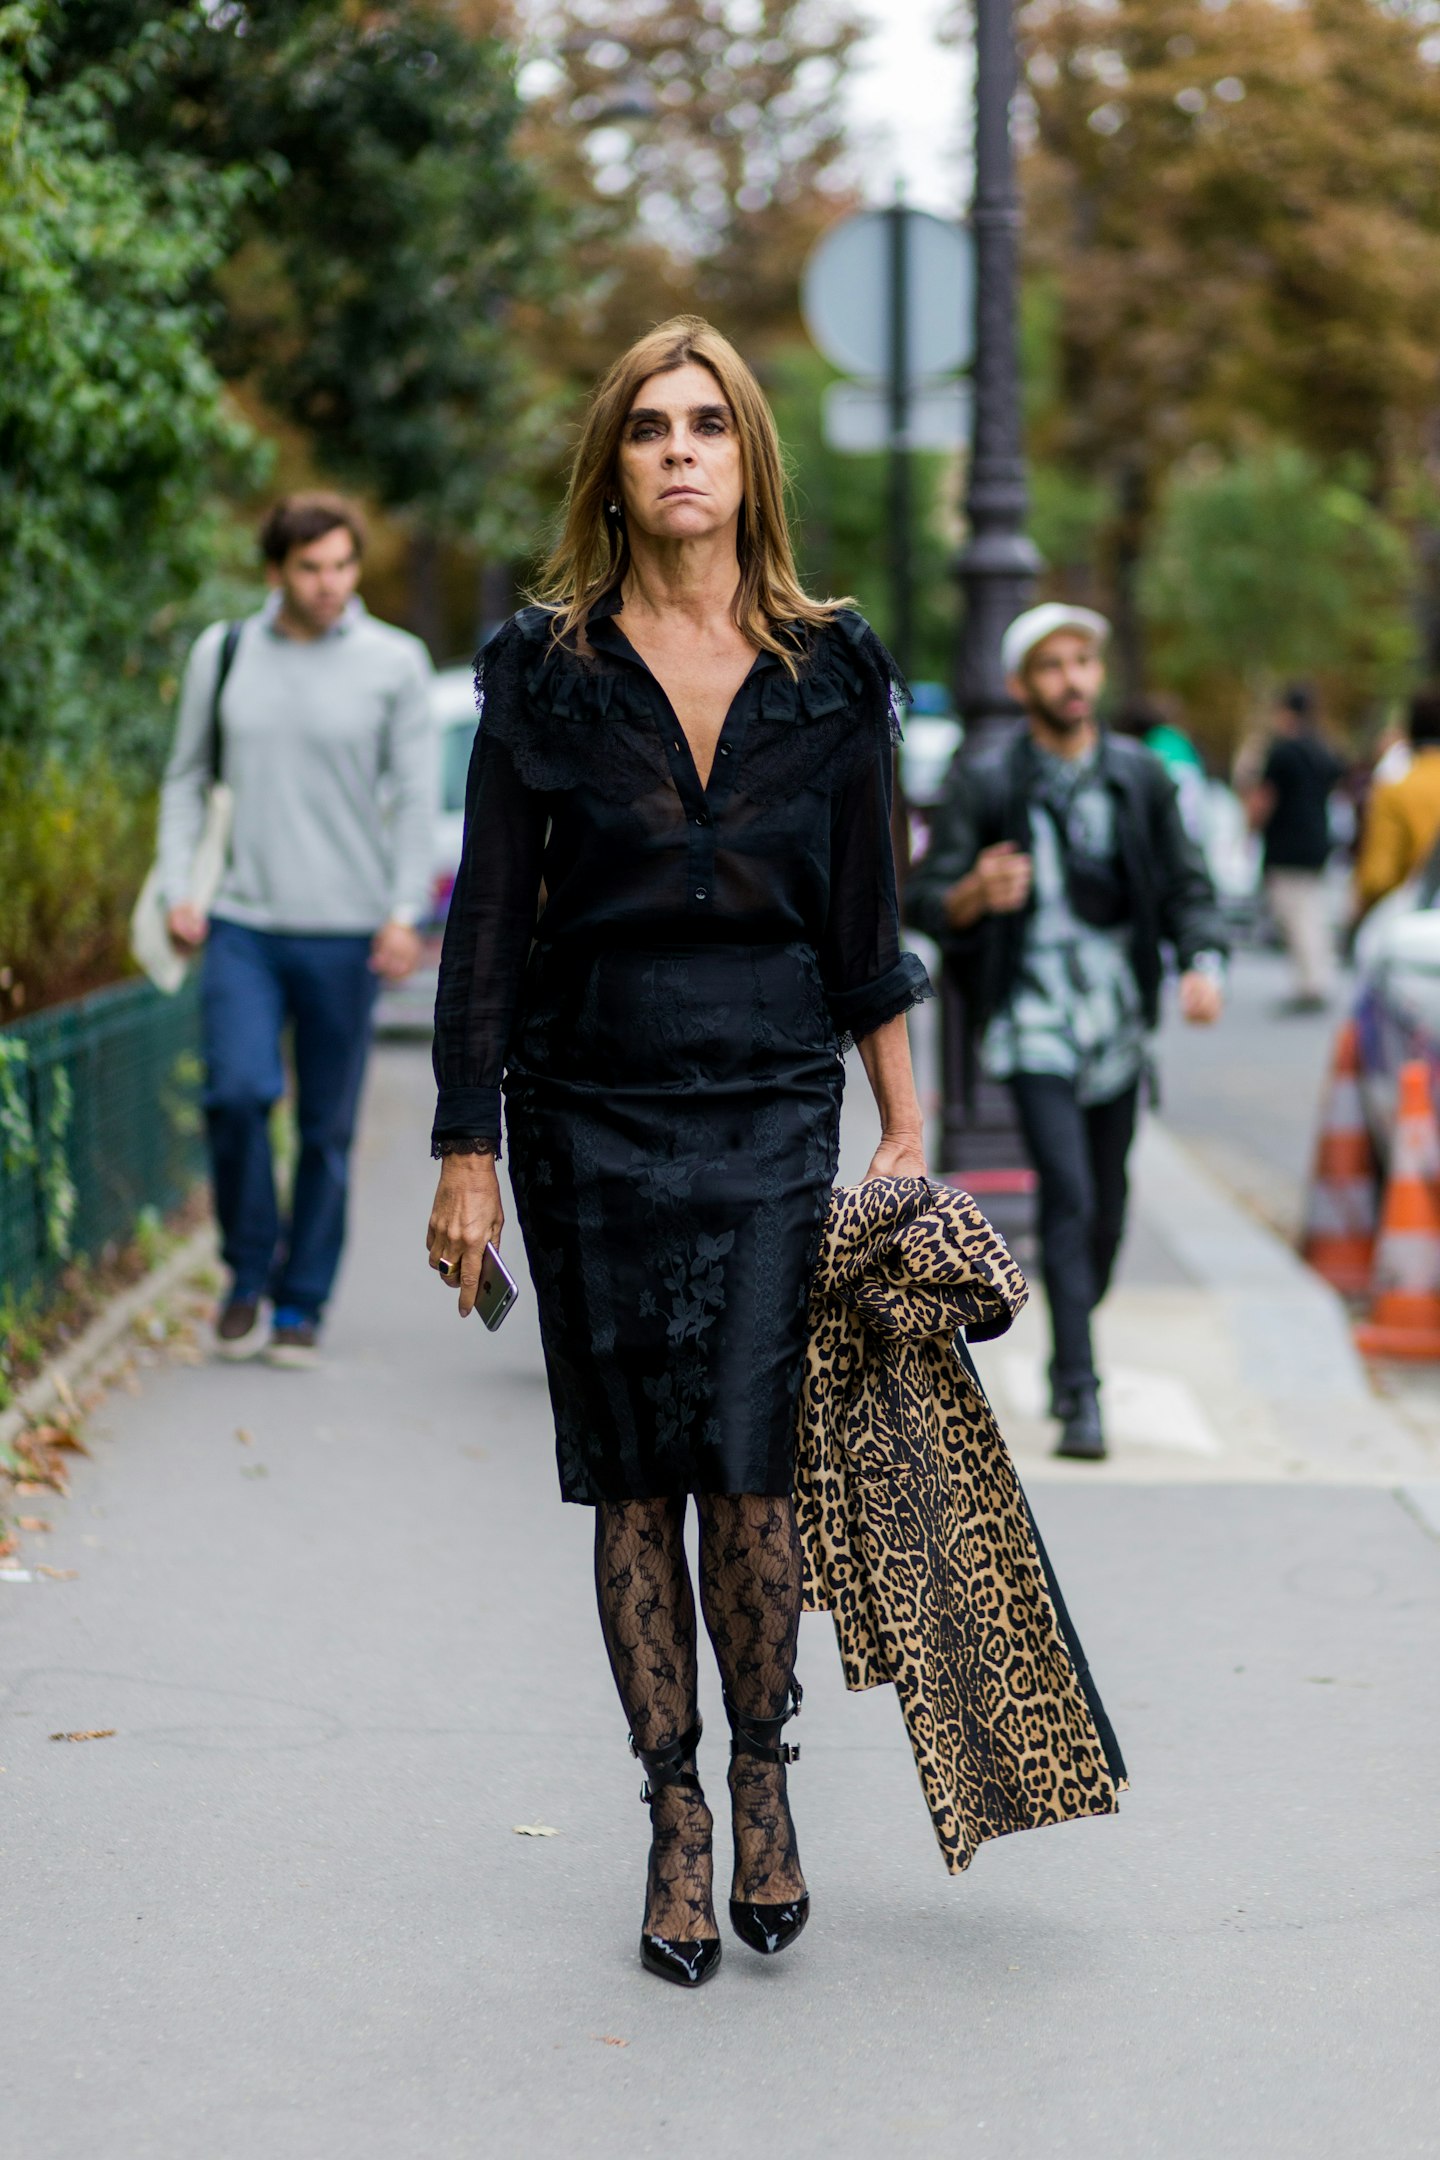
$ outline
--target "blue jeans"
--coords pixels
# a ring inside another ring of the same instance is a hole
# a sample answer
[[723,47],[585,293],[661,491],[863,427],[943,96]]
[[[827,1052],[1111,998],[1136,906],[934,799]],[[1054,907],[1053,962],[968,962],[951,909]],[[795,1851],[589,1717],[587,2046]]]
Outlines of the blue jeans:
[[[349,1156],[369,1043],[377,980],[369,967],[369,936],[317,936],[262,932],[225,920],[214,920],[205,950],[202,990],[206,1074],[205,1104],[216,1209],[237,1298],[271,1294],[276,1303],[318,1317],[333,1286],[344,1240]],[[284,1090],[281,1034],[292,1023],[300,1146],[289,1225],[280,1221],[269,1133],[269,1112]]]

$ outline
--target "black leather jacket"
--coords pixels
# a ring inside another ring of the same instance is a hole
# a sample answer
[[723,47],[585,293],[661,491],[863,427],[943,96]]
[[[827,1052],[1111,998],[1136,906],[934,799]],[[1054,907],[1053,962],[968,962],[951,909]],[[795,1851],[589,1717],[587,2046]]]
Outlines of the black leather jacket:
[[[1029,909],[983,917],[969,929],[957,932],[945,920],[944,895],[973,868],[981,850],[1007,839],[1028,852],[1032,846],[1028,786],[1033,747],[1024,730],[1001,747],[969,762],[957,756],[933,818],[931,846],[908,880],[904,910],[907,923],[935,938],[955,972],[975,1020],[981,1024],[1004,1004],[1019,972]],[[1213,887],[1199,850],[1181,823],[1173,783],[1159,759],[1137,742],[1104,734],[1099,747],[1100,775],[1114,797],[1116,841],[1128,897],[1132,960],[1148,1026],[1157,1023],[1163,971],[1162,945],[1172,946],[1183,970],[1201,953],[1225,954],[1229,945]]]

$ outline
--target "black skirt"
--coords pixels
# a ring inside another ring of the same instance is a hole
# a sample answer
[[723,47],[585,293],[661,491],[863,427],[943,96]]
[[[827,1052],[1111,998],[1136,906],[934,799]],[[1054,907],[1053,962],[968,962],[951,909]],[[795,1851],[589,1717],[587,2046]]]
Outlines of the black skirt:
[[675,948],[536,949],[527,972],[517,1043],[506,1065],[506,1120],[512,1180],[539,1311],[564,1499],[584,1504],[695,1493],[791,1493],[795,1408],[805,1348],[808,1287],[836,1166],[844,1070],[813,949],[805,944],[751,946],[719,943]]

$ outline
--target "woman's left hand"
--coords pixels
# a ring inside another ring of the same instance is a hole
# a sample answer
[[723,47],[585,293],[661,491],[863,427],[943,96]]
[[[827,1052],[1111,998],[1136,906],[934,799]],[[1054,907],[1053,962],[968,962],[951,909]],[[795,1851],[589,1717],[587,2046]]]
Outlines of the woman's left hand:
[[865,1177],[864,1183],[883,1177],[928,1177],[922,1133],[889,1135],[883,1134]]

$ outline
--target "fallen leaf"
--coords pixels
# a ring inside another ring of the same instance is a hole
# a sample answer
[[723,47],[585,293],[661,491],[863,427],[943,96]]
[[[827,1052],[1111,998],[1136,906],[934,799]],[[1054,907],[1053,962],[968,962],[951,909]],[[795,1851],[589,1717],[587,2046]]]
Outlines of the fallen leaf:
[[630,2044],[628,2039],[609,2035],[601,2035],[596,2037],[602,2044],[613,2047],[626,2047]]
[[38,1564],[35,1573],[56,1580],[72,1580],[77,1579],[78,1571],[74,1569],[67,1569],[59,1568],[45,1564]]
[[55,1371],[51,1379],[57,1396],[73,1418],[79,1414],[75,1396],[69,1383],[62,1373]]
[[243,1467],[240,1474],[253,1479],[266,1477],[268,1473],[266,1466],[262,1464],[258,1464],[251,1466]]
[[0,1558],[5,1558],[18,1551],[18,1540],[12,1535],[0,1535]]
[[23,1479],[16,1482],[14,1489],[17,1497],[32,1497],[46,1489],[44,1485],[32,1479]]
[[254,1436],[246,1427],[236,1427],[234,1437],[240,1443],[247,1446],[254,1446]]
[[29,1437],[46,1447],[73,1451],[88,1456],[90,1450],[72,1426],[49,1423],[43,1423],[33,1429]]
[[52,1741],[81,1742],[115,1736],[117,1729],[113,1728],[96,1729],[56,1732],[49,1736]]
[[555,1828],[541,1824],[513,1825],[514,1834],[529,1837],[549,1838],[560,1834]]
[[52,1529],[52,1525],[49,1520],[36,1516],[21,1516],[17,1518],[18,1527],[23,1531],[33,1533],[49,1533]]

